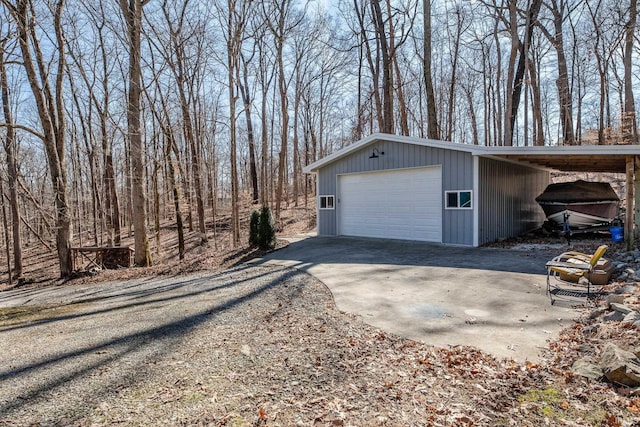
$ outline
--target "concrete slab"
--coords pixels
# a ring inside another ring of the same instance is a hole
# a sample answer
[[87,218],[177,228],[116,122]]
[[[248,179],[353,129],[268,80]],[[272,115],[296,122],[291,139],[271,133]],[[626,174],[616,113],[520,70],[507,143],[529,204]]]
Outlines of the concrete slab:
[[342,311],[360,315],[365,322],[382,329],[412,339],[443,347],[450,345],[467,345],[474,346],[500,357],[509,357],[521,362],[538,360],[540,349],[548,347],[548,339],[556,337],[563,326],[569,324],[577,314],[573,308],[552,306],[545,292],[545,263],[549,256],[535,252],[506,249],[457,247],[429,243],[341,237],[313,237],[305,239],[296,239],[286,248],[274,252],[257,262],[293,267],[308,272],[326,284],[333,294],[337,307]]

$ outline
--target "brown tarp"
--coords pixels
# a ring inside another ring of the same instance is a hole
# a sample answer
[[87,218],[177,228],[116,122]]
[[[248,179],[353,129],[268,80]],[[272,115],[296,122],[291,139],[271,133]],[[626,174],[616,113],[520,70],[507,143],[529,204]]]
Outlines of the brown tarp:
[[551,184],[547,186],[544,192],[535,199],[538,203],[549,203],[553,202],[568,203],[590,202],[605,201],[619,201],[619,198],[609,183],[597,182],[592,182],[581,180],[571,182]]

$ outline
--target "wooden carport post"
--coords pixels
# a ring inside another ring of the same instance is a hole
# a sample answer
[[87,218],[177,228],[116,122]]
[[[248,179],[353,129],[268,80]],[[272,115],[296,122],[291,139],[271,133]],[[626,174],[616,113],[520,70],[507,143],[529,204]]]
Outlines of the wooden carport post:
[[635,156],[629,155],[626,158],[626,212],[624,232],[624,236],[626,243],[626,247],[628,251],[632,250],[637,237],[636,233],[640,228],[636,222],[640,219],[640,215],[634,211],[640,207],[640,202],[634,199],[640,196],[640,188],[635,188],[636,186],[640,187],[640,173],[639,159]]
[[[633,156],[634,166],[634,176],[633,178],[634,182],[633,186],[634,198],[633,196],[634,203],[634,207],[632,245],[633,247],[640,239],[640,156]],[[629,248],[630,250],[634,248]]]

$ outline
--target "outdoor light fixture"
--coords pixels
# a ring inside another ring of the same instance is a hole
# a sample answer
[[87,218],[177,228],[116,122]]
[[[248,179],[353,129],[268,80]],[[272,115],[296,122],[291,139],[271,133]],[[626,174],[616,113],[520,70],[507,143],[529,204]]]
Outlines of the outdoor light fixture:
[[373,154],[369,156],[370,159],[374,158],[378,158],[380,156],[378,155],[383,155],[385,154],[384,151],[380,151],[376,148],[374,148],[372,153]]

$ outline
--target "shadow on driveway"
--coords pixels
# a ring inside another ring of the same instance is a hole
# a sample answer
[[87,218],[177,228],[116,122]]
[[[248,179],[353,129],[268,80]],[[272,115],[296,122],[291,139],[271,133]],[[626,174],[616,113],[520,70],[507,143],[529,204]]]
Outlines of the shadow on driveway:
[[286,248],[266,257],[266,259],[280,259],[300,262],[303,270],[305,265],[326,264],[357,263],[443,267],[487,270],[490,271],[535,274],[545,274],[544,266],[552,254],[535,251],[527,251],[498,248],[478,248],[409,241],[346,237],[314,237],[292,243]]
[[551,306],[545,291],[545,264],[553,254],[542,251],[523,251],[510,249],[461,247],[419,242],[377,239],[341,237],[314,237],[292,243],[282,250],[271,253],[258,262],[293,267],[310,273],[326,284],[333,294],[338,308],[343,311],[359,315],[368,323],[393,333],[439,346],[456,345],[472,345],[501,357],[510,357],[521,361],[538,359],[540,349],[545,348],[549,338],[556,337],[564,324],[573,319],[575,312],[572,308]]

